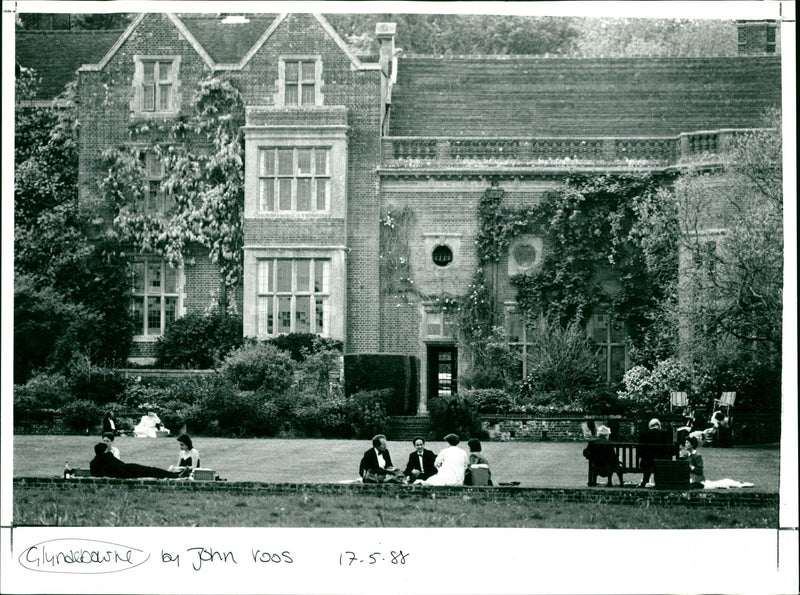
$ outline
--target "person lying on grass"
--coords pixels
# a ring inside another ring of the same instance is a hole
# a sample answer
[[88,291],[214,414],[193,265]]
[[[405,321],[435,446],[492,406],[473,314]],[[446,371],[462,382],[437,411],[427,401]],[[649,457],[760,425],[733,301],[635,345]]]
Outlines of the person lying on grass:
[[107,477],[128,479],[129,478],[156,478],[160,479],[167,478],[177,478],[181,476],[182,472],[168,470],[132,463],[126,463],[116,458],[108,449],[104,441],[96,444],[94,448],[95,456],[90,463],[90,472],[93,477]]

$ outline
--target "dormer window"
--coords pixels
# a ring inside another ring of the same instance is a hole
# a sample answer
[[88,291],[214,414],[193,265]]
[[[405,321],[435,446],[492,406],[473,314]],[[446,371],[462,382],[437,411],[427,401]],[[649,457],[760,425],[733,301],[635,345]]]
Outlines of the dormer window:
[[311,106],[322,105],[323,101],[321,86],[322,63],[319,57],[311,56],[302,56],[300,57],[289,57],[281,58],[279,64],[279,80],[277,81],[278,93],[275,99],[277,105],[288,106]]
[[166,117],[175,115],[180,111],[179,76],[180,57],[174,56],[135,56],[134,87],[134,97],[132,103],[132,111],[142,117]]

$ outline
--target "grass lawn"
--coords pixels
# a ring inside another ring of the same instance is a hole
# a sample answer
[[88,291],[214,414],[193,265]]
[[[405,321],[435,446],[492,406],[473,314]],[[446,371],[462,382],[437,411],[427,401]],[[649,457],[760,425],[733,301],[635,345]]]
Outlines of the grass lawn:
[[[193,441],[201,456],[201,465],[215,469],[220,476],[230,481],[249,481],[283,483],[324,483],[355,479],[362,454],[370,445],[369,441],[308,439],[233,439],[196,437]],[[587,481],[587,462],[582,455],[584,442],[484,442],[482,451],[490,461],[494,482],[519,481],[522,487],[583,487]],[[14,437],[14,476],[61,476],[66,460],[74,467],[88,467],[98,437],[86,436],[41,436],[19,435]],[[776,444],[762,447],[701,448],[707,479],[729,478],[754,483],[754,490],[777,492],[779,477],[779,450]],[[122,460],[165,468],[176,462],[179,450],[175,438],[147,438],[120,437],[114,442],[120,450]],[[395,466],[404,467],[413,446],[408,442],[390,442],[388,446]],[[437,453],[446,446],[444,442],[430,442],[427,446]],[[641,475],[628,475],[625,483],[639,483]]]
[[401,528],[428,527],[448,528],[455,527],[637,529],[679,529],[754,528],[775,529],[778,525],[778,508],[713,508],[666,505],[633,506],[598,503],[502,501],[471,499],[392,498],[366,494],[331,495],[304,493],[259,495],[195,492],[187,498],[165,497],[164,493],[125,490],[117,486],[86,486],[78,490],[26,489],[14,498],[14,524],[34,526],[235,527],[302,527],[319,528],[340,527],[363,528],[397,527]]

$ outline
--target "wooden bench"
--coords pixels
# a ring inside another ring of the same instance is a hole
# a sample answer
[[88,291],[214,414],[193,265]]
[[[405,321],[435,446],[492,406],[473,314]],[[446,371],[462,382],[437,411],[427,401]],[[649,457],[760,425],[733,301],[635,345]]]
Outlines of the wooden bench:
[[[613,447],[620,465],[618,470],[621,474],[632,473],[644,473],[640,466],[640,453],[644,450],[649,450],[654,454],[653,459],[672,460],[677,457],[679,450],[679,445],[674,443],[658,444],[645,444],[629,442],[613,442],[606,442]],[[590,484],[597,474],[594,468],[592,453],[593,446],[600,440],[605,440],[601,438],[588,443],[588,479]]]

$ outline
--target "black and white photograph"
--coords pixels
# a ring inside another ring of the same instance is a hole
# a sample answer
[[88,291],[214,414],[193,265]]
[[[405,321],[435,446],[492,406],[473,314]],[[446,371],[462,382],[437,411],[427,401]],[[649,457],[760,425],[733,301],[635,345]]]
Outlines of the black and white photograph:
[[27,593],[793,593],[798,584],[795,2],[62,2],[2,1],[2,395],[1,592]]

